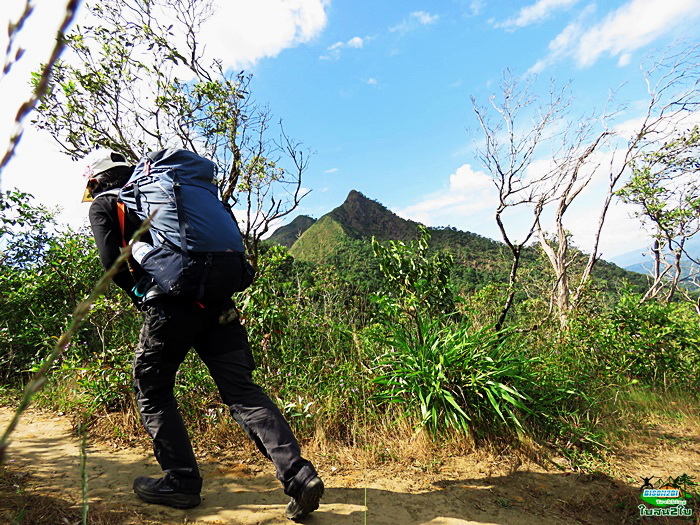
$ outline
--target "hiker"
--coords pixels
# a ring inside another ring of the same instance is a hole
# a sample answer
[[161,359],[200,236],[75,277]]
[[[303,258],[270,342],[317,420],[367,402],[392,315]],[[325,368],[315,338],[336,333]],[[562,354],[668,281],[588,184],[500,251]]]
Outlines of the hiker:
[[[202,480],[191,444],[173,394],[176,373],[190,348],[194,348],[209,370],[230,413],[275,467],[277,476],[290,500],[285,513],[289,519],[299,518],[318,508],[324,486],[311,462],[301,457],[299,445],[283,415],[261,388],[251,380],[255,365],[245,329],[240,323],[229,291],[220,297],[216,297],[217,290],[228,290],[222,280],[211,283],[203,277],[198,277],[197,295],[165,293],[153,273],[144,270],[165,235],[154,226],[151,233],[132,246],[135,259],[117,273],[114,280],[129,296],[145,317],[133,363],[134,391],[142,422],[152,439],[155,456],[165,474],[162,478],[137,477],[133,485],[134,492],[144,501],[180,508],[191,508],[200,504]],[[138,211],[124,205],[136,169],[120,154],[107,150],[97,150],[88,159],[86,200],[93,199],[88,214],[102,265],[106,269],[112,265],[141,223]],[[221,239],[221,246],[240,247],[240,252],[195,253],[187,251],[185,225],[181,223],[183,264],[197,264],[216,275],[217,256],[227,265],[227,283],[232,273],[239,281],[245,273],[243,249],[239,231],[232,239]],[[145,161],[147,167],[173,159],[185,158],[187,162],[210,162],[184,150],[164,150],[142,160],[136,168],[137,174]],[[218,219],[204,226],[229,234],[231,228]],[[183,206],[179,206],[174,217],[182,223]],[[178,205],[182,204],[179,192],[176,197]]]

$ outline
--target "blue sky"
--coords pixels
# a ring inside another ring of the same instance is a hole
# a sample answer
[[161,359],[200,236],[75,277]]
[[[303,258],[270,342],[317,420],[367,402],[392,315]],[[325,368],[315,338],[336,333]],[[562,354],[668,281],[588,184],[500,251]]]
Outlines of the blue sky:
[[[602,108],[610,90],[626,83],[617,98],[631,102],[631,109],[621,120],[634,120],[636,103],[644,98],[644,86],[639,67],[646,55],[681,38],[697,42],[700,0],[625,0],[592,2],[584,0],[471,1],[261,0],[257,2],[227,1],[205,37],[209,52],[222,57],[229,66],[253,72],[252,90],[256,100],[268,104],[275,117],[283,119],[287,132],[315,152],[302,185],[312,191],[296,212],[318,217],[339,205],[353,188],[402,215],[435,226],[448,225],[499,239],[493,216],[495,197],[488,178],[474,156],[474,144],[480,140],[470,101],[472,95],[485,104],[506,67],[521,75],[536,71],[544,88],[551,77],[561,84],[571,79],[575,113]],[[63,188],[79,193],[82,182],[68,159],[60,158],[45,140],[29,129],[18,156],[3,174],[2,189],[18,186],[50,204],[64,203],[66,220],[76,224],[86,213]],[[602,251],[607,258],[646,244],[628,208],[616,205],[604,233]],[[599,195],[594,183],[570,218],[575,241],[585,249]],[[34,31],[51,24],[51,16],[41,12],[49,3],[38,1]],[[59,172],[32,169],[39,150]],[[10,77],[0,84],[3,94],[15,88]],[[9,112],[0,113],[6,133]]]

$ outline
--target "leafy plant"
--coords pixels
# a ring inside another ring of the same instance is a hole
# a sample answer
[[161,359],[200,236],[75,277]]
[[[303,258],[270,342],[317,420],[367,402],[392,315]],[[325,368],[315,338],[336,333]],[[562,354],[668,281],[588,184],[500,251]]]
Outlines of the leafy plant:
[[417,345],[401,326],[390,326],[390,336],[382,342],[389,349],[377,359],[377,375],[372,379],[378,387],[376,395],[379,400],[403,404],[407,415],[417,409],[420,415],[420,425],[426,425],[434,431],[450,428],[459,429],[467,433],[471,430],[481,435],[495,421],[500,421],[505,427],[519,432],[523,430],[522,416],[532,412],[528,405],[533,399],[519,388],[533,379],[526,367],[531,362],[518,356],[513,349],[507,349],[501,334],[496,334],[488,327],[471,332],[466,326],[446,323],[441,319],[420,327],[425,339]]
[[430,234],[422,224],[419,228],[419,238],[406,244],[402,241],[391,241],[381,244],[373,237],[372,246],[375,255],[379,260],[379,264],[385,280],[381,292],[374,296],[381,310],[391,318],[395,319],[399,316],[407,317],[413,325],[418,343],[422,344],[424,339],[423,328],[425,324],[425,318],[452,312],[454,308],[452,294],[448,286],[450,272],[453,262],[452,254],[442,252],[431,252],[429,248]]
[[[605,385],[613,384],[624,385],[634,381],[650,386],[676,390],[695,389],[700,382],[700,328],[697,322],[697,316],[690,303],[667,303],[655,300],[641,301],[642,295],[625,293],[620,298],[617,304],[596,315],[582,312],[573,319],[570,328],[560,346],[562,358],[567,359],[569,369],[583,374],[589,384]],[[586,362],[586,367],[582,369],[581,362]]]

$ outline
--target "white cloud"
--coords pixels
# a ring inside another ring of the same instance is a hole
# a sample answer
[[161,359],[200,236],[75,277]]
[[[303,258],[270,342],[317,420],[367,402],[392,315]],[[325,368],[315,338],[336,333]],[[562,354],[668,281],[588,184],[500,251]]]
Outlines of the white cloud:
[[628,65],[630,63],[631,59],[631,53],[624,53],[619,57],[618,64],[619,67],[624,67]]
[[[32,72],[38,70],[43,62],[47,61],[54,46],[56,33],[65,14],[65,2],[39,2],[16,38],[13,49],[14,53],[20,48],[26,50],[21,58],[4,77],[0,72],[0,157],[4,156],[11,134],[15,131],[14,120],[18,109],[31,95],[29,84]],[[6,28],[10,21],[17,22],[25,2],[5,0],[0,15],[0,27]],[[0,49],[4,53],[8,44],[8,34],[4,29],[0,34]],[[25,125],[31,120],[31,115],[25,121]],[[36,159],[35,155],[31,158]]]
[[439,15],[435,15],[422,11],[411,12],[408,18],[396,25],[389,28],[389,32],[397,32],[403,35],[404,34],[416,29],[421,26],[429,25],[435,23],[439,19]]
[[[634,217],[634,206],[626,204],[614,198],[607,212],[605,221],[599,242],[598,251],[606,260],[648,243],[649,237],[644,231],[639,220]],[[587,253],[591,251],[603,201],[608,186],[607,171],[602,168],[591,182],[576,200],[568,211],[565,221],[565,228],[572,233],[574,244]]]
[[574,22],[566,26],[566,28],[549,43],[548,48],[553,54],[558,55],[565,52],[575,44],[580,37],[583,30],[580,22]]
[[664,34],[672,33],[677,26],[700,15],[700,3],[696,0],[675,0],[671,2],[664,0],[633,0],[610,14],[600,23],[585,33],[578,44],[575,54],[577,62],[580,66],[590,66],[605,52],[615,57],[641,48]]
[[433,23],[437,21],[439,17],[438,15],[432,15],[426,12],[422,11],[418,11],[417,12],[413,12],[410,16],[417,19],[421,25],[428,25]]
[[330,169],[324,170],[324,172],[322,173],[329,174],[330,174],[338,172],[340,170],[337,168],[332,168]]
[[[700,125],[700,112],[695,112],[686,111],[676,113],[673,118],[668,118],[654,125],[655,142],[659,144],[673,136],[690,129],[696,126]],[[647,117],[642,114],[616,123],[612,129],[622,142],[624,144],[638,134],[644,123]],[[647,100],[635,101],[635,105],[643,111],[646,111]]]
[[484,5],[484,0],[472,0],[469,5],[469,9],[470,13],[472,16],[476,16],[480,14]]
[[[624,153],[631,137],[637,134],[645,119],[642,115],[617,123],[612,130],[618,136],[609,143],[609,149],[601,149],[589,158],[581,173],[583,177],[592,174],[591,180],[567,211],[565,219],[565,229],[572,231],[574,244],[588,253],[592,248],[598,219],[610,180],[610,174],[619,172],[624,161]],[[643,228],[640,220],[634,217],[636,206],[623,203],[618,198],[613,198],[604,223],[598,250],[606,260],[650,243],[649,235]],[[680,130],[687,130],[700,123],[700,113],[680,113],[677,119],[670,120],[654,128],[658,144],[662,143]],[[553,211],[551,205],[544,215],[543,225],[551,230]],[[530,166],[541,173],[547,166],[546,161],[538,160]],[[629,174],[628,168],[615,189],[621,188]],[[644,103],[634,104],[642,109]]]
[[50,207],[60,207],[62,211],[58,220],[75,228],[86,224],[88,204],[81,202],[86,182],[82,175],[84,171],[84,163],[72,161],[68,156],[60,152],[47,134],[28,126],[16,154],[3,172],[2,189],[6,191],[16,188],[33,195],[39,202]]
[[[464,230],[475,232],[497,240],[501,238],[494,219],[494,213],[499,195],[488,174],[464,164],[451,174],[445,189],[433,193],[417,203],[394,211],[401,216],[432,226],[452,225]],[[579,181],[585,182],[589,176],[587,184],[568,209],[564,219],[564,227],[573,234],[573,243],[587,253],[592,249],[599,216],[608,188],[611,173],[617,173],[622,167],[624,149],[629,139],[639,127],[642,117],[635,117],[619,123],[613,129],[619,138],[588,158],[588,162],[581,169]],[[608,212],[597,250],[606,260],[649,243],[649,237],[641,226],[640,220],[634,217],[635,208],[614,198]],[[524,238],[533,220],[533,209],[527,205],[507,209],[503,219],[509,236],[516,240]],[[554,166],[552,158],[542,157],[532,162],[526,173],[526,181],[533,182],[540,176],[550,171]],[[700,121],[700,114],[684,115],[683,122],[673,122],[657,130],[665,135],[680,127],[687,129]],[[541,220],[544,231],[554,231],[554,212],[558,203],[553,202],[546,207]],[[624,177],[618,184],[618,190],[624,181]]]
[[323,60],[336,60],[340,58],[342,50],[347,48],[356,49],[360,49],[364,47],[365,43],[372,39],[369,37],[364,37],[355,36],[345,42],[339,41],[333,44],[327,48],[327,54],[318,57]]
[[[221,58],[225,67],[245,67],[267,57],[274,57],[287,48],[309,42],[318,36],[326,26],[329,0],[217,0],[219,10],[203,27],[198,40],[201,49],[205,49],[207,57]],[[16,156],[2,173],[2,190],[8,190],[17,187],[36,196],[39,201],[50,206],[61,205],[64,209],[61,219],[75,226],[83,224],[87,206],[80,203],[83,191],[82,166],[57,151],[56,145],[44,134],[27,127]],[[66,2],[36,2],[35,10],[21,34],[20,44],[28,49],[22,60],[0,83],[0,148],[4,152],[17,108],[27,98],[29,74],[48,58]],[[8,20],[15,20],[24,5],[24,1],[5,1],[0,16],[0,26],[7,27]],[[0,50],[7,47],[6,32],[0,32]],[[84,5],[78,15],[79,23],[88,20]],[[41,158],[41,165],[37,165],[37,157]]]
[[321,33],[327,24],[327,9],[331,0],[257,0],[253,2],[246,0],[218,0],[216,13],[201,30],[200,45],[206,46],[208,56],[222,59],[225,66],[244,67],[264,58],[275,57],[285,49],[311,41]]
[[595,4],[591,4],[580,12],[575,20],[567,25],[548,45],[549,54],[544,58],[540,60],[528,70],[528,74],[539,74],[546,68],[566,55],[571,53],[571,49],[575,47],[585,30],[584,27],[585,20],[595,12],[596,8]]
[[[327,23],[327,10],[331,0],[213,0],[213,15],[203,23],[197,36],[198,50],[203,53],[207,61],[214,59],[221,60],[225,68],[241,69],[250,67],[265,58],[273,58],[286,49],[312,41],[320,35]],[[164,25],[174,18],[171,9],[166,9],[155,14]],[[177,43],[180,47],[185,46],[185,38],[176,23],[174,30]]]
[[[498,192],[488,174],[464,164],[450,175],[447,187],[412,205],[393,211],[402,217],[418,221],[430,226],[454,226],[463,230],[474,232],[501,241],[501,235],[494,218],[495,210],[498,200]],[[600,211],[607,189],[611,163],[619,168],[620,156],[613,158],[614,151],[596,154],[585,171],[596,169],[589,183],[568,209],[565,219],[565,228],[573,233],[573,244],[585,251],[591,250]],[[634,208],[614,199],[607,215],[598,250],[607,259],[644,245],[648,239],[638,220],[633,217]],[[518,206],[506,210],[502,218],[510,238],[516,241],[523,239],[532,224],[533,217],[532,208],[527,206]],[[551,168],[552,159],[539,159],[530,166],[527,176],[531,178]],[[554,203],[547,207],[542,216],[542,225],[546,232],[553,228]]]
[[373,77],[371,77],[367,79],[367,84],[372,85],[378,85],[378,83],[379,83],[377,79]]
[[682,25],[688,24],[700,18],[700,0],[631,0],[593,24],[584,25],[583,19],[592,12],[593,7],[589,6],[576,21],[568,25],[549,45],[549,54],[534,65],[529,72],[539,72],[553,63],[565,57],[571,57],[579,67],[589,67],[605,55],[618,58],[618,65],[623,67],[631,61],[631,53],[662,37],[675,34]]
[[347,46],[353,48],[362,48],[364,43],[362,38],[357,36],[356,36],[352,38],[347,42]]
[[475,191],[479,192],[484,190],[493,188],[493,183],[490,177],[481,171],[476,171],[468,164],[464,164],[457,169],[456,172],[450,175],[450,191],[465,194]]
[[512,30],[530,25],[534,23],[542,21],[552,16],[554,11],[571,7],[576,4],[579,0],[538,0],[536,3],[523,7],[516,16],[508,19],[501,23],[494,24],[498,27],[504,28],[508,30]]
[[[502,239],[494,218],[495,209],[498,201],[498,192],[488,174],[465,163],[451,174],[446,188],[430,195],[415,204],[394,211],[401,216],[432,226],[454,226],[464,230],[478,233],[497,240]],[[611,167],[619,169],[621,157],[613,150],[599,153],[590,158],[581,176],[592,175],[589,183],[571,205],[565,217],[565,228],[572,232],[574,244],[585,251],[591,250],[600,211],[607,189]],[[633,218],[633,208],[615,200],[608,213],[598,249],[607,259],[645,244],[647,238],[637,219]],[[533,208],[526,206],[517,206],[506,210],[502,218],[509,236],[515,241],[523,239],[532,224]],[[532,163],[527,172],[527,179],[533,179],[552,168],[552,159],[542,158]],[[542,217],[542,224],[546,232],[553,228],[553,216],[556,202],[546,207]]]
[[475,215],[480,215],[479,221],[483,220],[483,210],[494,208],[497,197],[497,192],[489,176],[482,172],[474,170],[469,164],[463,164],[450,176],[448,188],[437,192],[417,203],[395,211],[400,216],[421,222],[429,226],[470,224]]

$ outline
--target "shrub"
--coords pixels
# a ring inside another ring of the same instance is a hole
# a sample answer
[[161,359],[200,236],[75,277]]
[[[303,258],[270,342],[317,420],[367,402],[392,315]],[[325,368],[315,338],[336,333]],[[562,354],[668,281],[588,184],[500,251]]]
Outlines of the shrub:
[[622,295],[618,303],[609,309],[595,314],[583,312],[573,319],[561,345],[562,355],[571,360],[570,367],[586,374],[588,381],[603,384],[624,384],[634,381],[665,390],[696,390],[700,382],[700,323],[690,303],[667,303],[654,300],[640,302],[641,296],[627,293]]
[[421,425],[427,425],[434,433],[455,428],[478,438],[506,434],[543,433],[543,437],[553,436],[558,430],[554,421],[564,425],[560,415],[579,403],[584,397],[554,374],[554,370],[545,368],[540,358],[525,356],[515,334],[495,333],[491,328],[472,329],[463,323],[441,319],[422,327],[425,339],[419,344],[401,327],[390,326],[390,335],[383,342],[387,350],[376,361],[376,398],[381,402],[401,403],[406,416],[418,412]]

